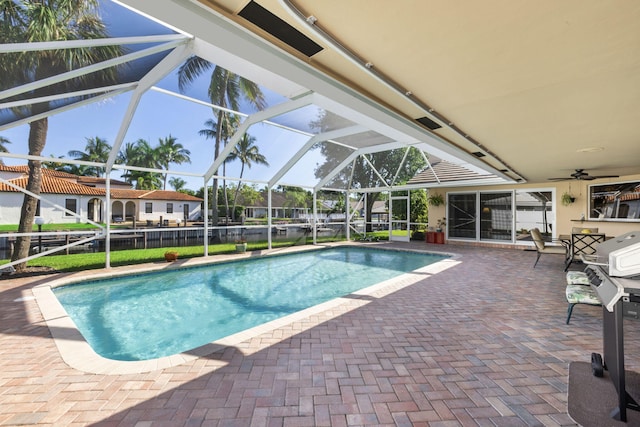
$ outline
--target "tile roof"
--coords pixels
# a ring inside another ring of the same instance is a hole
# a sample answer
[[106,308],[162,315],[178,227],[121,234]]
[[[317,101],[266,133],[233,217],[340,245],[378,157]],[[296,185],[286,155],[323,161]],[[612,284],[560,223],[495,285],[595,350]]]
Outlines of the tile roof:
[[[66,179],[57,178],[45,175],[42,179],[42,183],[41,194],[65,194],[74,195],[105,196],[107,191],[103,188],[97,188],[71,182]],[[111,189],[111,195],[112,199],[138,199],[157,200],[190,201],[199,202],[203,199],[186,194],[174,191],[154,190]],[[7,181],[22,188],[26,188],[28,177],[19,177]],[[18,192],[20,191],[4,183],[0,182],[0,192]]]
[[[74,175],[66,172],[43,168],[42,186],[41,193],[46,194],[60,194],[105,196],[107,191],[103,188],[96,188],[91,185],[106,184],[106,178]],[[201,198],[174,191],[158,190],[142,190],[111,188],[111,199],[135,199],[158,200],[186,201],[201,202]],[[6,180],[20,187],[26,188],[29,170],[28,165],[10,166],[0,164],[0,172],[11,172],[24,174],[24,176],[8,180]],[[19,192],[15,188],[0,182],[0,192]],[[116,186],[131,185],[123,181],[111,179],[110,184]]]
[[[77,180],[80,177],[66,172],[49,169],[43,167],[42,172],[43,176],[48,176],[60,178],[71,179]],[[28,175],[29,171],[28,165],[10,166],[4,165],[0,165],[0,172],[9,172],[20,173]]]
[[[105,184],[107,178],[88,176],[81,176],[72,174],[67,172],[50,169],[42,167],[43,176],[47,176],[66,179],[71,179],[77,181],[78,183],[97,184]],[[0,165],[0,172],[13,172],[28,175],[29,171],[28,165],[9,166],[5,165]],[[126,185],[130,186],[130,184],[124,181],[113,179],[111,179],[111,185]]]
[[431,163],[431,167],[424,170],[416,175],[408,181],[408,184],[429,184],[453,182],[468,181],[475,181],[489,179],[495,179],[497,175],[489,174],[481,174],[470,170],[466,168],[444,160],[439,160]]
[[[43,176],[42,181],[41,194],[61,194],[78,195],[101,196],[105,196],[105,190],[99,188],[91,187],[71,182],[65,179],[55,178],[48,176]],[[20,177],[6,181],[22,188],[26,188],[28,177]],[[4,183],[0,182],[0,192],[18,192],[20,191]]]
[[[103,185],[106,184],[106,178],[101,177],[85,176],[74,176],[77,180],[77,182],[87,185],[92,185],[99,184]],[[110,185],[126,186],[130,186],[132,185],[122,180],[110,179]]]
[[131,199],[154,200],[190,201],[195,201],[199,202],[203,200],[197,197],[175,191],[157,190],[145,190],[123,189],[111,189],[112,199]]

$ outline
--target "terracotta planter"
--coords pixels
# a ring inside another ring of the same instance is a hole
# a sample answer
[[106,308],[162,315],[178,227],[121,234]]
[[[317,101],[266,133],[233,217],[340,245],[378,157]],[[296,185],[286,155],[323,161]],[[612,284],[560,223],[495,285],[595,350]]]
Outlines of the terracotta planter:
[[431,231],[427,231],[426,234],[426,243],[435,243],[435,235],[436,233]]
[[435,232],[435,242],[433,243],[440,244],[444,244],[445,242],[444,232]]
[[176,261],[178,258],[178,253],[176,252],[166,252],[164,255],[166,261],[169,262]]

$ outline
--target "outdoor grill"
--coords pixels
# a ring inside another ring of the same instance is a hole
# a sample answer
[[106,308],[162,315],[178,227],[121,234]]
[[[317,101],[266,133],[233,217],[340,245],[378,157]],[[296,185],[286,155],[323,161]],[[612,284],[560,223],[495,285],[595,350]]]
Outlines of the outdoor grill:
[[[626,409],[640,410],[640,406],[627,392],[625,382],[623,318],[640,319],[640,231],[627,233],[599,244],[594,255],[581,255],[582,260],[587,264],[586,272],[590,278],[591,286],[597,293],[603,305],[603,342],[604,364],[609,373],[618,394],[618,407],[613,408],[612,417],[621,421],[626,421]],[[603,360],[597,354],[596,360]]]

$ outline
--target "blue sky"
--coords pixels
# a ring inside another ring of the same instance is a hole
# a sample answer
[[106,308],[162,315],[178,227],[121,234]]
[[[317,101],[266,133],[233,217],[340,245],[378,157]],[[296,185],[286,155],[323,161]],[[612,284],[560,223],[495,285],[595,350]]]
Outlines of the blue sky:
[[[191,164],[170,165],[173,170],[194,173],[204,173],[213,161],[214,141],[206,139],[197,133],[205,127],[205,121],[213,117],[211,108],[153,91],[149,91],[143,96],[122,144],[144,138],[153,146],[157,145],[159,139],[172,136],[187,149],[191,152]],[[84,150],[86,138],[97,137],[105,139],[110,145],[114,143],[130,98],[128,93],[108,100],[71,110],[50,117],[47,142],[42,156],[67,157],[70,150]],[[308,138],[300,135],[263,124],[259,124],[251,127],[248,133],[255,137],[261,152],[270,164],[269,167],[255,165],[244,173],[244,179],[268,180],[284,163],[288,158]],[[1,136],[8,138],[11,142],[7,147],[11,153],[27,154],[28,150],[27,146],[29,126],[25,125],[0,132]],[[316,182],[312,172],[318,159],[310,158],[302,165],[296,168],[296,181],[307,183]],[[187,187],[195,191],[204,184],[200,178],[181,176],[188,183]],[[227,165],[227,175],[239,177],[240,162]],[[9,165],[25,164],[23,160],[5,158],[4,163]],[[119,171],[113,171],[112,178],[119,178]]]
[[[170,135],[191,152],[191,164],[171,165],[169,169],[194,173],[205,173],[213,159],[214,141],[206,139],[198,134],[207,119],[214,118],[211,108],[150,90],[143,96],[122,144],[144,138],[153,146],[157,145],[159,140]],[[110,145],[114,143],[130,99],[130,94],[124,94],[107,100],[54,115],[49,118],[49,130],[43,156],[66,157],[70,150],[84,151],[87,138],[98,137],[105,139]],[[243,174],[245,179],[268,180],[305,141],[307,137],[271,126],[260,124],[251,127],[248,133],[255,137],[261,153],[268,159],[270,167],[254,166]],[[158,24],[138,16],[111,2],[105,2],[102,9],[102,15],[109,28],[110,34],[114,36],[133,36],[147,34],[166,34],[171,32]],[[285,180],[289,183],[312,184],[316,182],[313,172],[320,157],[315,152],[305,158]],[[18,127],[0,131],[0,135],[12,141],[7,147],[11,153],[27,154],[28,124]],[[193,83],[186,95],[205,101],[210,71]],[[178,93],[175,71],[156,86]],[[182,176],[187,182],[187,187],[195,191],[203,185],[202,179]],[[283,102],[283,98],[263,88],[268,104]],[[227,176],[239,176],[240,162],[227,166]],[[27,161],[5,158],[4,163],[10,165],[23,164]],[[114,171],[111,178],[120,178],[120,171]]]

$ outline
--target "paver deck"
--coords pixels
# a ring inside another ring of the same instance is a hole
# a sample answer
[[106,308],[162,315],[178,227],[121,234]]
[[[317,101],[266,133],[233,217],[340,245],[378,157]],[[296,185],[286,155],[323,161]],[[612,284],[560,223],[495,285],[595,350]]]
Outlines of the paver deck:
[[[568,364],[572,361],[589,361],[591,352],[602,352],[601,308],[581,305],[575,308],[570,326],[565,324],[567,306],[562,257],[544,256],[534,270],[535,252],[497,248],[395,243],[403,247],[454,252],[460,255],[454,266],[388,292],[346,299],[340,304],[246,339],[208,356],[192,358],[179,365],[139,374],[95,374],[77,370],[64,363],[30,289],[53,279],[47,276],[0,281],[0,425],[111,426],[434,426],[575,426],[567,412]],[[632,370],[640,367],[640,322],[630,321],[626,331],[627,366]]]

